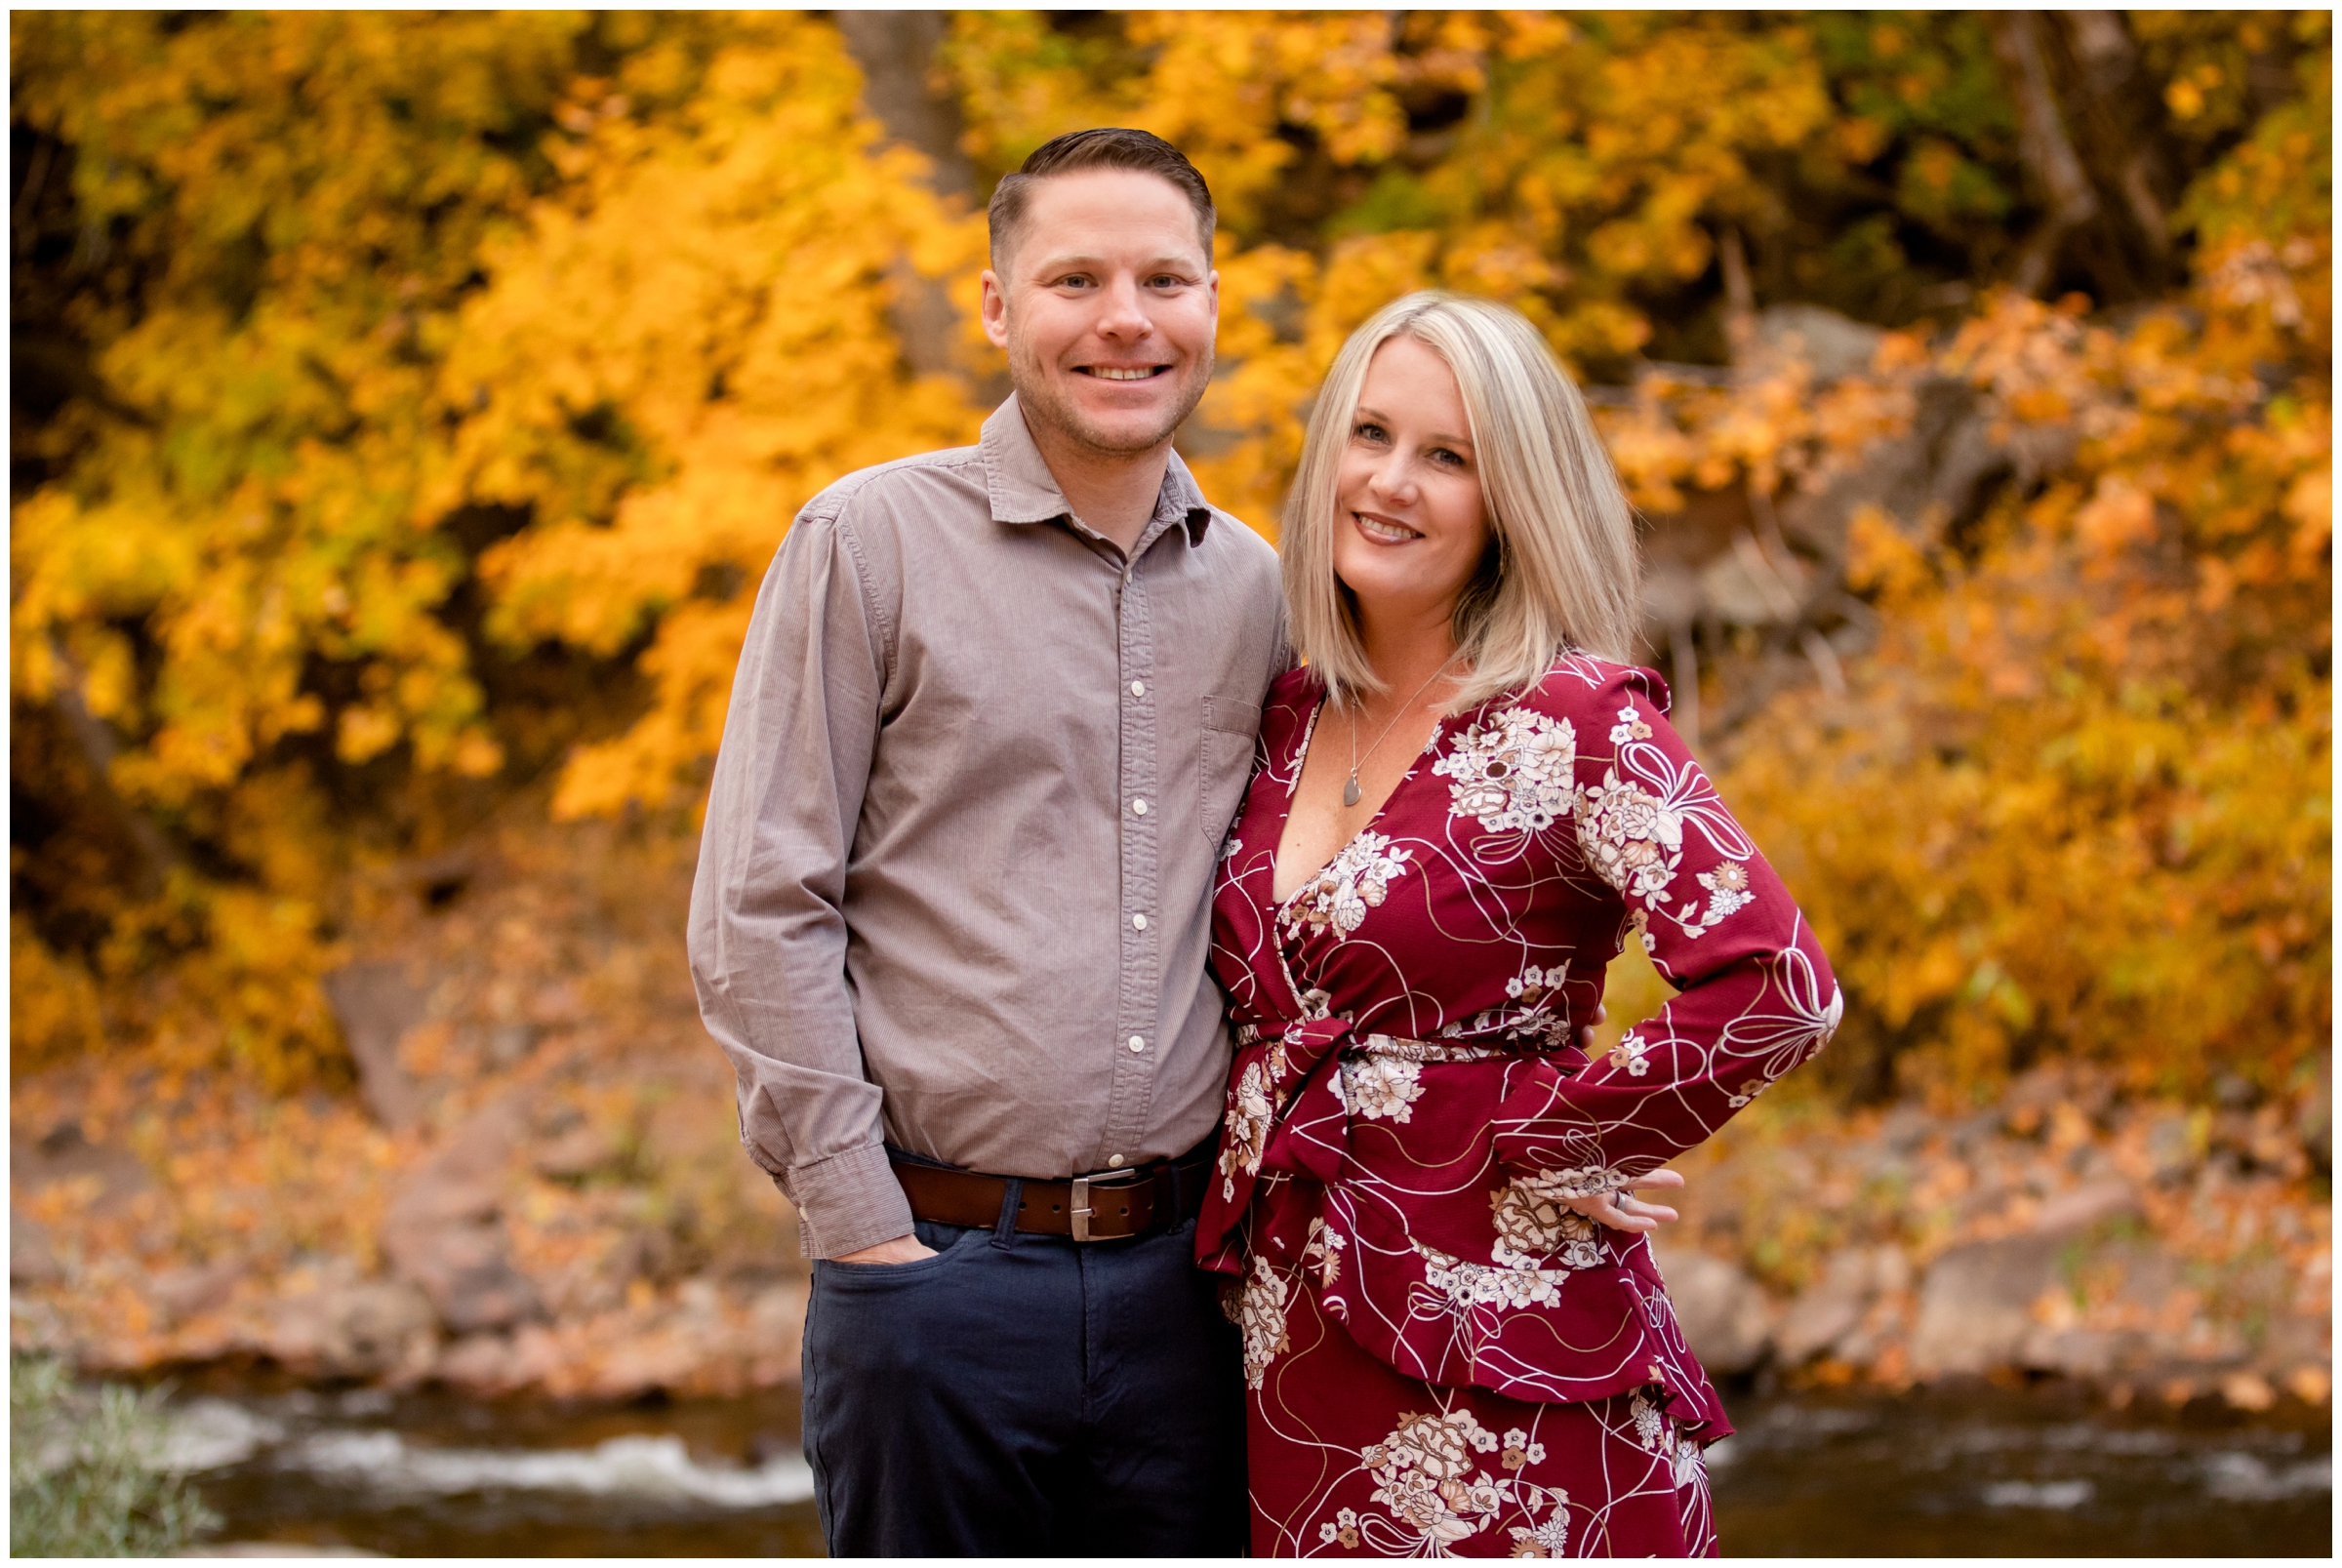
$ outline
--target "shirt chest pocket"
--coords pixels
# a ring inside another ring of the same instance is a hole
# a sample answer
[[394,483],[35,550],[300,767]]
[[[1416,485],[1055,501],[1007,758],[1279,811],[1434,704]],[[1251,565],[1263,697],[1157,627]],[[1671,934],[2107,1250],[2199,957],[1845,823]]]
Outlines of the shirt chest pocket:
[[1226,696],[1206,696],[1201,700],[1199,824],[1208,841],[1216,846],[1223,842],[1242,801],[1251,771],[1263,709],[1256,704]]

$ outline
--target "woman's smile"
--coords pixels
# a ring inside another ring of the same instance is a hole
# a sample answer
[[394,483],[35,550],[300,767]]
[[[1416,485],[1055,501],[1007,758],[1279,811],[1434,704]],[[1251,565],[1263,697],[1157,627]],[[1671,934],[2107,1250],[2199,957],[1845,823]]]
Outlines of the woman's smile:
[[1402,544],[1424,538],[1422,533],[1391,519],[1371,513],[1353,512],[1353,517],[1358,529],[1366,538],[1379,543]]

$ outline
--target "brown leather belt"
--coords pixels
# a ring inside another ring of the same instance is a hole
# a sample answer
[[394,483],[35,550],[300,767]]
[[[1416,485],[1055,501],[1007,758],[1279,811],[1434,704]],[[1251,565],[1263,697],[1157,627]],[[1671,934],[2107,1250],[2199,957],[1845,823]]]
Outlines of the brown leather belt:
[[1014,1228],[1019,1232],[1070,1236],[1077,1242],[1129,1238],[1162,1230],[1198,1212],[1212,1162],[1208,1151],[1175,1163],[1165,1158],[1145,1166],[1056,1181],[1012,1179],[897,1159],[892,1167],[916,1219],[961,1226],[991,1228],[998,1225],[1010,1181],[1018,1180],[1021,1189]]

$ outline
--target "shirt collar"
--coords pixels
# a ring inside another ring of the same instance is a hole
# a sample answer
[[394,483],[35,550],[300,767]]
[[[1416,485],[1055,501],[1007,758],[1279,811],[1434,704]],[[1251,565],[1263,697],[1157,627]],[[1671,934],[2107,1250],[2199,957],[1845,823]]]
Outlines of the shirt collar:
[[[1013,392],[984,423],[979,443],[992,517],[1000,523],[1021,525],[1044,522],[1070,515],[1070,509],[1027,425],[1017,397]],[[1212,511],[1177,451],[1170,453],[1154,515],[1158,522],[1183,522],[1191,545],[1200,544],[1211,519]]]

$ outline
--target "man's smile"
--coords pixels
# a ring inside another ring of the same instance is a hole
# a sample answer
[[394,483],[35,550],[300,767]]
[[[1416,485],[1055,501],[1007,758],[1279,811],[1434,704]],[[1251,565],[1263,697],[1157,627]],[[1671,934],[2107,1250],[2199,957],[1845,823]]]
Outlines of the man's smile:
[[1148,366],[1124,367],[1101,366],[1075,366],[1075,373],[1111,381],[1128,382],[1143,381],[1169,373],[1171,368],[1167,363]]

